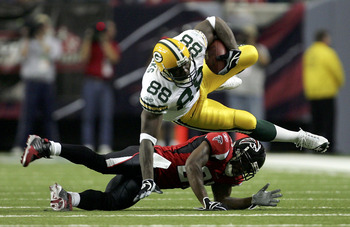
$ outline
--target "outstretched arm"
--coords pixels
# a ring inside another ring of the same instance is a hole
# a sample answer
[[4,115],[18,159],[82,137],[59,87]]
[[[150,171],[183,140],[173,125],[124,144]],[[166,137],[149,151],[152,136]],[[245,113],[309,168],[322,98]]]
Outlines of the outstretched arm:
[[228,209],[242,209],[253,208],[256,206],[277,206],[280,200],[276,198],[282,197],[282,195],[280,192],[280,188],[272,191],[266,191],[269,185],[267,184],[251,197],[242,198],[238,198],[230,197],[232,186],[225,184],[212,184],[212,189],[214,196],[214,200],[222,203]]
[[250,207],[251,205],[252,197],[242,198],[238,198],[230,197],[231,191],[232,191],[232,187],[231,185],[223,184],[215,184],[211,186],[213,193],[215,202],[216,201],[218,201],[225,205],[228,209],[245,209]]
[[143,179],[154,179],[153,172],[153,158],[154,146],[157,140],[157,136],[161,126],[162,120],[162,115],[154,114],[143,110],[141,114],[141,124],[140,147],[140,161]]
[[143,180],[141,189],[137,196],[134,198],[134,202],[135,202],[148,196],[153,192],[162,193],[158,186],[154,183],[153,163],[153,159],[154,147],[155,143],[156,145],[158,132],[159,132],[162,120],[162,114],[154,114],[144,110],[141,114],[141,128],[140,141],[139,156],[141,169]]
[[207,142],[203,141],[192,153],[186,161],[186,162],[185,166],[188,179],[191,187],[198,200],[204,205],[203,198],[208,196],[207,192],[204,186],[204,184],[202,168],[208,161],[209,160],[210,148]]
[[187,160],[185,166],[188,179],[191,187],[198,200],[202,203],[203,207],[198,210],[226,210],[226,207],[221,204],[220,202],[212,201],[208,198],[208,195],[204,185],[204,182],[202,168],[208,162],[210,154],[210,147],[207,141],[203,141],[191,154]]

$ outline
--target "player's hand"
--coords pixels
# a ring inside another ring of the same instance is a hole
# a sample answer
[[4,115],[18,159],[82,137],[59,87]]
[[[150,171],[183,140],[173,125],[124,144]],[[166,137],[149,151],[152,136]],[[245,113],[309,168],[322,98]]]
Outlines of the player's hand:
[[204,207],[198,208],[198,210],[213,210],[220,211],[224,211],[228,210],[223,206],[223,204],[219,202],[215,202],[214,200],[214,202],[210,201],[208,197],[204,197],[203,199]]
[[274,190],[269,192],[270,191],[266,191],[270,184],[269,183],[267,184],[255,194],[252,197],[252,206],[260,205],[261,206],[277,206],[277,205],[280,201],[279,199],[275,199],[283,196],[281,195],[283,194],[279,193],[282,190],[278,189]]
[[159,194],[161,194],[163,193],[160,189],[156,184],[153,179],[147,179],[142,181],[142,185],[141,189],[138,194],[134,199],[133,201],[136,202],[150,195],[152,193],[150,192],[155,192]]
[[223,55],[217,56],[217,60],[227,61],[225,67],[217,74],[221,75],[225,75],[227,73],[238,64],[238,61],[241,54],[241,51],[238,49],[232,49],[227,52],[227,53]]

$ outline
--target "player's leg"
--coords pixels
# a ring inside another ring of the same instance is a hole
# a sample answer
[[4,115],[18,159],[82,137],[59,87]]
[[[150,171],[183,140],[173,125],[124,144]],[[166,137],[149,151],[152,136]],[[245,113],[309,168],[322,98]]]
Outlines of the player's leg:
[[175,122],[181,125],[198,130],[207,131],[237,131],[245,133],[258,140],[265,141],[293,142],[299,147],[303,147],[321,152],[324,152],[328,146],[328,141],[326,138],[309,133],[302,130],[298,131],[298,132],[285,129],[264,120],[257,120],[254,115],[246,111],[229,108],[213,100],[201,97],[197,102],[195,108]]
[[192,110],[181,118],[176,122],[185,126],[191,128],[204,131],[227,131],[242,130],[245,132],[250,134],[256,127],[257,121],[255,117],[250,113],[246,111],[229,108],[218,102],[214,100],[205,98],[207,99],[200,99],[197,103],[196,109],[192,112]]
[[138,146],[130,146],[119,152],[113,152],[105,155],[101,155],[84,146],[80,145],[63,144],[45,139],[35,135],[30,135],[27,142],[27,146],[22,157],[21,163],[25,167],[35,160],[43,157],[48,158],[56,156],[60,156],[72,162],[72,163],[84,165],[91,169],[104,174],[123,174],[138,175],[140,170],[138,156]]
[[105,192],[90,189],[80,193],[74,192],[66,192],[60,185],[56,184],[50,187],[51,195],[51,202],[50,204],[53,209],[58,211],[65,210],[72,210],[72,207],[77,207],[81,209],[88,210],[104,210],[108,211],[125,209],[135,204],[133,200],[139,191],[142,181],[141,174],[139,178],[129,178],[122,175],[118,175],[111,179],[111,180],[107,186]]
[[142,179],[137,179],[129,178],[122,175],[118,175],[112,179],[107,186],[106,191],[104,192],[92,190],[88,190],[81,193],[79,193],[80,201],[77,207],[82,209],[89,210],[118,210],[125,209],[135,204],[133,200],[140,190]]
[[203,65],[203,79],[201,85],[201,93],[202,91],[202,87],[206,88],[205,89],[205,93],[207,94],[215,90],[227,80],[233,76],[237,74],[248,67],[252,65],[257,61],[258,57],[258,53],[255,47],[251,45],[245,45],[238,48],[242,51],[242,53],[239,60],[237,65],[226,74],[224,75],[219,75],[214,73],[210,70],[206,64]]

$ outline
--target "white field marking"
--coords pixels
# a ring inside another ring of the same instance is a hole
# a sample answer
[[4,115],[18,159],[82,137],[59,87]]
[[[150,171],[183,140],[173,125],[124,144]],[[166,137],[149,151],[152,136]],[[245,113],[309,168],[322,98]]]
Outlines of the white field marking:
[[[25,201],[34,201],[32,200],[39,201],[49,201],[49,198],[44,198],[46,199],[42,198],[34,198],[36,199],[30,198],[16,198],[16,200]],[[11,201],[14,199],[8,198],[0,198],[0,201],[7,201],[11,200]]]
[[347,199],[343,198],[283,198],[283,200],[289,200],[296,201],[301,200],[314,201],[312,200],[319,201],[317,200],[326,201],[349,201],[350,199],[350,198],[345,198]]
[[343,194],[347,192],[341,191],[288,191],[288,194],[325,194],[329,193],[336,194]]
[[39,192],[0,192],[0,195],[40,195],[43,193]]
[[[313,206],[315,207],[310,207],[306,206],[302,207],[297,206],[299,207],[290,206],[286,207],[282,206],[277,206],[279,207],[264,207],[264,209],[287,209],[285,208],[294,209],[311,209],[309,208],[316,209],[333,209],[334,207],[321,206],[319,207]],[[37,206],[36,207],[32,206],[0,206],[0,209],[51,209],[51,207],[49,206],[45,207],[41,207]],[[155,207],[151,206],[142,206],[136,205],[131,208],[133,209],[152,209]],[[346,207],[335,207],[338,209],[350,209],[350,206]],[[165,206],[159,206],[156,208],[161,209],[165,209],[169,207]],[[187,209],[191,207],[187,207],[179,206],[178,209]]]
[[0,209],[40,209],[43,207],[37,207],[23,206],[17,206],[19,207],[15,206],[0,206]]
[[[219,214],[214,211],[215,214],[120,214],[98,215],[89,214],[83,215],[84,214],[75,215],[55,215],[55,217],[69,218],[82,217],[97,217],[95,218],[103,217],[101,218],[110,217],[138,217],[142,218],[147,217],[349,217],[350,213],[344,213],[322,214],[279,214],[281,213],[273,214],[238,214],[234,213],[230,214]],[[0,218],[23,218],[30,217],[28,218],[37,217],[41,218],[47,215],[17,215],[0,215]]]
[[[311,200],[319,201],[317,200],[328,201],[340,201],[338,200],[345,201],[349,201],[350,199],[350,198],[283,198],[283,200],[290,200],[295,201],[302,200],[313,201]],[[23,201],[49,201],[49,199],[47,198],[38,198],[34,199],[30,198],[16,198],[16,200]],[[174,199],[172,198],[149,198],[146,200],[144,200],[144,202],[151,201],[174,201]],[[192,201],[196,200],[197,202],[197,199],[191,198],[178,198],[175,200],[182,201]],[[14,199],[6,198],[0,198],[0,201],[9,201]]]
[[[310,207],[304,206],[306,207],[299,207],[289,206],[287,207],[280,206],[276,207],[266,207],[263,209],[305,209],[309,210],[310,208],[313,209],[334,209],[335,207],[328,207],[324,206],[318,207]],[[39,207],[21,206],[0,206],[0,209],[51,209],[51,207]],[[132,207],[133,211],[135,209],[154,209],[154,207],[146,206],[137,206],[137,205]],[[338,209],[350,209],[350,207],[336,207],[337,210]],[[166,209],[169,207],[161,206],[156,207],[159,209]],[[176,208],[180,209],[188,209],[191,207],[185,207],[184,207],[181,206]]]
[[[350,226],[350,224],[334,224],[330,225],[326,224],[270,224],[264,225],[258,224],[260,225],[248,224],[247,225],[241,224],[236,225],[232,224],[212,225],[203,225],[200,224],[196,225],[187,225],[185,226],[194,227],[321,227],[325,226],[340,227],[345,227]],[[114,227],[120,227],[118,226],[125,227],[125,226],[132,227],[173,227],[184,226],[182,225],[158,225],[153,224],[149,225],[111,225]],[[70,224],[66,225],[49,225],[52,226],[68,226],[81,227],[100,226],[98,225],[89,225],[81,224],[79,225],[75,224],[73,225]],[[14,225],[17,227],[27,227],[42,226],[44,225]],[[0,225],[0,227],[7,227],[10,225]]]
[[[334,224],[330,225],[324,224],[274,224],[260,225],[262,224],[256,225],[250,224],[246,225],[242,224],[234,225],[235,224],[211,225],[202,225],[198,224],[200,225],[186,225],[184,226],[194,227],[321,227],[325,226],[340,227],[346,227],[350,226],[350,224]],[[114,227],[126,227],[124,226],[131,227],[177,227],[182,226],[184,225],[157,225],[154,224],[150,225],[111,225]],[[100,226],[98,225],[79,225],[73,224],[75,225],[49,225],[52,226],[68,226],[81,227]],[[16,225],[16,227],[30,227],[41,226],[43,225]],[[8,227],[8,225],[0,225],[0,227]]]

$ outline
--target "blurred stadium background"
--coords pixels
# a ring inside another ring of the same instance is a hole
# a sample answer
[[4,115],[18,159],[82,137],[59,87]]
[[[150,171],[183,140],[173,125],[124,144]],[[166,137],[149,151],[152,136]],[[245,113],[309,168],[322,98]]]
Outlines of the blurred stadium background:
[[[84,104],[81,98],[81,88],[83,76],[82,64],[78,54],[84,30],[93,24],[111,18],[116,22],[118,30],[117,38],[122,50],[122,61],[117,67],[117,77],[114,82],[115,91],[117,96],[117,104],[115,110],[115,137],[114,149],[118,150],[126,146],[138,143],[141,107],[138,103],[138,98],[141,87],[141,79],[153,47],[157,40],[164,35],[171,36],[191,26],[210,15],[220,16],[228,22],[239,40],[239,31],[244,25],[253,24],[258,27],[260,34],[259,41],[267,46],[272,55],[272,63],[267,67],[266,94],[266,107],[267,119],[277,124],[296,130],[301,126],[307,131],[310,122],[309,107],[304,97],[301,79],[301,57],[305,49],[313,41],[313,34],[317,29],[324,28],[331,32],[334,47],[342,60],[346,75],[350,72],[349,58],[350,48],[348,41],[350,36],[348,11],[350,7],[350,0],[307,0],[303,1],[233,0],[221,1],[151,0],[27,0],[0,0],[0,151],[9,151],[13,145],[23,94],[23,88],[19,76],[19,47],[20,31],[27,21],[40,13],[48,14],[52,20],[57,36],[62,42],[64,53],[62,57],[57,63],[58,72],[57,79],[58,92],[57,107],[53,117],[58,121],[61,141],[65,143],[80,143],[80,113]],[[348,133],[350,129],[350,94],[349,83],[339,93],[337,120],[337,150],[345,154],[350,154],[350,145]],[[271,150],[295,149],[294,145],[280,144],[276,143],[271,146]],[[216,92],[211,97],[225,102],[225,94]]]

